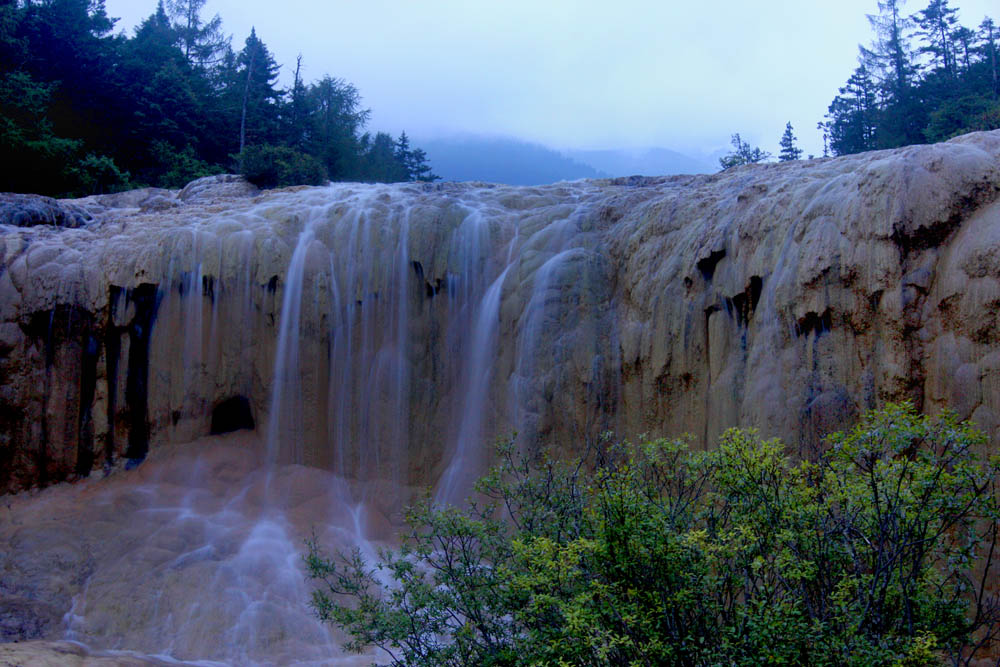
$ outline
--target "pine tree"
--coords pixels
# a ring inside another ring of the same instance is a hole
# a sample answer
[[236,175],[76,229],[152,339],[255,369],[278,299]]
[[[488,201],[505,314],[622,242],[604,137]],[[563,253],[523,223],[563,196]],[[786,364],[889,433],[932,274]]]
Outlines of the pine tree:
[[[121,129],[129,135],[129,151],[146,157],[151,137],[173,143],[175,137],[165,136],[171,133],[182,132],[190,128],[190,123],[173,117],[175,113],[186,116],[197,109],[198,103],[194,97],[180,92],[190,93],[191,88],[187,81],[187,64],[178,45],[178,35],[166,14],[164,3],[160,0],[155,12],[137,26],[133,37],[122,46],[119,64],[121,91],[124,98],[121,102],[129,116],[127,125]],[[181,97],[175,106],[166,101],[170,98],[176,98],[179,92]]]
[[876,81],[879,89],[879,120],[875,137],[876,147],[884,148],[924,142],[923,128],[926,124],[927,110],[915,93],[913,84],[917,73],[909,35],[914,25],[913,20],[902,15],[902,7],[905,0],[878,0],[879,13],[867,16],[875,34],[875,38],[870,48],[861,47],[861,59],[863,64]]
[[956,64],[956,69],[961,76],[967,76],[971,70],[972,60],[972,56],[975,49],[974,45],[977,37],[976,32],[963,26],[960,26],[952,32],[953,47],[953,51]]
[[411,149],[409,139],[404,130],[397,141],[395,154],[397,160],[403,167],[406,174],[406,180],[412,181],[429,182],[441,179],[438,175],[434,174],[431,167],[427,162],[426,152],[419,148]]
[[286,107],[282,115],[285,127],[284,132],[287,142],[299,151],[307,147],[308,141],[308,134],[305,121],[306,111],[306,88],[301,77],[302,63],[303,58],[300,53],[297,57],[292,88],[288,91]]
[[946,76],[950,78],[957,76],[957,69],[956,56],[952,43],[952,37],[957,25],[957,10],[948,6],[948,0],[930,0],[929,5],[912,17],[918,29],[916,34],[927,43],[918,49],[919,53],[931,55],[931,62]]
[[397,160],[396,143],[388,133],[378,131],[373,138],[366,133],[361,140],[364,149],[363,158],[363,180],[367,182],[396,182],[408,180],[408,175],[404,166]]
[[0,0],[0,154],[17,157],[0,165],[0,190],[31,191],[57,195],[77,195],[110,191],[132,184],[180,187],[193,178],[232,168],[231,157],[239,153],[241,166],[253,167],[262,179],[284,184],[325,182],[327,175],[336,180],[400,181],[434,179],[422,150],[412,147],[404,134],[398,142],[386,133],[362,134],[370,114],[353,85],[328,76],[310,85],[303,80],[301,56],[289,91],[276,88],[279,67],[254,29],[238,54],[221,34],[221,18],[201,19],[207,0],[158,0],[152,13],[129,36],[112,33],[116,20],[107,15],[103,0]]
[[[997,32],[993,19],[986,17],[976,32],[958,24],[957,10],[950,7],[948,0],[929,0],[927,7],[908,18],[902,15],[903,0],[879,0],[879,14],[868,17],[876,36],[869,48],[861,48],[860,65],[830,105],[826,122],[818,126],[828,131],[830,150],[837,155],[879,148],[889,148],[928,141],[941,141],[967,132],[1000,128],[1000,56],[997,45]],[[911,50],[910,32],[914,28],[916,51]],[[922,67],[918,55],[925,59]]]
[[778,157],[779,161],[792,161],[801,159],[803,153],[802,149],[795,146],[796,137],[794,136],[792,126],[789,120],[786,124],[785,130],[780,140],[780,144],[781,150]]
[[736,166],[759,163],[767,160],[771,158],[771,154],[762,150],[758,147],[751,147],[748,142],[744,142],[738,132],[731,137],[731,143],[734,150],[719,160],[721,169],[726,170]]
[[989,80],[991,84],[991,91],[994,98],[1000,97],[1000,48],[998,48],[998,32],[995,22],[987,16],[979,26],[979,33],[982,44],[980,48],[983,61],[987,66]]
[[182,186],[188,181],[211,172],[209,165],[197,156],[196,147],[207,132],[205,104],[208,97],[209,86],[203,71],[190,65],[182,50],[182,39],[177,27],[170,21],[161,0],[156,12],[141,23],[132,39],[123,45],[120,63],[122,106],[131,112],[128,126],[120,129],[122,144],[118,154],[139,182],[162,186]]
[[826,128],[829,133],[830,149],[834,155],[843,155],[871,150],[876,147],[876,139],[878,112],[877,101],[877,89],[866,66],[862,62],[851,76],[845,86],[839,89],[839,93],[828,109]]
[[913,58],[908,33],[913,28],[913,20],[902,15],[902,6],[906,0],[878,0],[879,13],[867,17],[876,37],[870,47],[860,47],[861,58],[866,68],[877,77],[888,98],[902,99],[909,90],[914,72]]
[[19,156],[8,168],[0,169],[9,189],[57,194],[92,194],[92,167],[99,165],[101,169],[120,178],[106,184],[110,187],[121,186],[128,177],[117,168],[109,155],[120,146],[119,130],[125,123],[115,74],[123,38],[111,35],[115,21],[107,16],[103,0],[37,0],[29,2],[0,1],[0,37],[3,62],[0,71],[0,154]]
[[823,143],[823,152],[822,156],[825,158],[830,156],[829,149],[829,123],[821,121],[818,121],[816,129],[822,133]]
[[306,123],[311,153],[322,162],[332,180],[365,179],[361,163],[364,150],[360,142],[360,134],[370,115],[370,110],[362,108],[360,94],[354,86],[342,80],[327,76],[309,86],[306,92]]
[[114,130],[119,124],[116,89],[111,85],[121,40],[111,34],[115,22],[106,15],[103,0],[49,0],[44,2],[24,3],[17,36],[23,41],[30,57],[24,68],[37,82],[58,83],[53,92],[49,117],[57,134],[79,138],[102,150],[115,147]]
[[237,59],[238,67],[237,74],[242,85],[242,94],[239,143],[240,154],[244,151],[248,143],[257,144],[267,143],[274,138],[278,119],[278,103],[281,95],[274,86],[278,77],[279,67],[264,43],[256,35],[254,27]]
[[204,68],[220,62],[231,39],[222,33],[222,18],[217,14],[206,22],[201,19],[201,13],[207,0],[168,0],[168,11],[175,24],[180,37],[185,57],[191,65]]

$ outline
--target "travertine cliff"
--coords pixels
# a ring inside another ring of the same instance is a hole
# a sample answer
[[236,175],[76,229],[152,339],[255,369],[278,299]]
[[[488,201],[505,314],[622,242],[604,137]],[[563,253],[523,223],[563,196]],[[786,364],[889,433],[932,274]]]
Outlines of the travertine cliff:
[[710,176],[580,182],[533,188],[456,184],[373,186],[351,184],[260,193],[235,178],[197,182],[180,192],[144,191],[63,203],[36,216],[7,214],[0,239],[0,492],[65,478],[169,444],[239,427],[257,428],[274,459],[320,465],[350,477],[436,485],[442,497],[453,497],[481,467],[492,436],[517,430],[525,443],[549,442],[567,450],[607,429],[626,435],[690,433],[706,444],[727,426],[741,424],[805,445],[883,401],[910,398],[930,413],[949,406],[1000,439],[1000,132],[967,135],[947,143],[838,158],[745,167]]

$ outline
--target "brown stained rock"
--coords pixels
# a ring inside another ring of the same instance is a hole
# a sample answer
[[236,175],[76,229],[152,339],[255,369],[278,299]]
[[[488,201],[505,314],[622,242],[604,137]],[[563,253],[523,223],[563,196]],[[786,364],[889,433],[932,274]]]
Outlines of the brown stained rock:
[[[950,408],[985,427],[994,445],[1000,443],[1000,228],[1000,132],[986,132],[939,144],[826,159],[745,167],[717,175],[577,182],[530,188],[457,184],[371,186],[352,184],[259,193],[236,176],[202,178],[179,192],[147,191],[87,199],[97,222],[82,229],[4,228],[0,265],[0,491],[78,476],[151,448],[208,434],[214,408],[239,397],[260,434],[270,425],[278,339],[293,253],[307,227],[313,239],[301,256],[303,270],[296,352],[299,379],[283,393],[280,456],[365,478],[434,485],[452,458],[466,415],[476,411],[479,439],[473,468],[485,466],[492,438],[517,430],[523,442],[573,451],[605,429],[624,437],[689,433],[706,447],[729,425],[753,426],[806,448],[868,408],[908,398],[930,413]],[[498,311],[481,405],[470,406],[475,332],[484,295],[500,274]]]

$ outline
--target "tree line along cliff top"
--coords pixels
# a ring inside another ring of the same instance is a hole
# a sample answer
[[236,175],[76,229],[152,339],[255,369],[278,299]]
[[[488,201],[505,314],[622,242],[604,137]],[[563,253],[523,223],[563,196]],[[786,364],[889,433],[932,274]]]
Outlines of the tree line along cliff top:
[[315,184],[328,180],[383,181],[434,180],[423,151],[411,146],[405,132],[399,138],[365,129],[370,114],[354,85],[330,75],[308,84],[300,76],[302,58],[296,63],[293,85],[286,90],[277,86],[279,65],[254,29],[238,51],[223,33],[220,16],[204,19],[206,0],[161,0],[129,36],[115,32],[116,19],[107,15],[103,0],[17,0],[0,4],[0,145],[5,155],[17,157],[0,165],[0,190],[63,196],[99,194],[144,186],[178,188],[199,177],[238,170],[265,187],[293,182]]

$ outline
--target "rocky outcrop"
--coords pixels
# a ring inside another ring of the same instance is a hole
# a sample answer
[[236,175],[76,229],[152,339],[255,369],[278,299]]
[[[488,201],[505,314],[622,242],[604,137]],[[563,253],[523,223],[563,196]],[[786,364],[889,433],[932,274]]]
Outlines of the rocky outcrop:
[[587,181],[532,188],[464,184],[338,185],[263,193],[233,178],[213,177],[176,192],[127,193],[61,205],[86,210],[93,220],[79,228],[0,226],[0,489],[9,490],[86,473],[122,458],[140,460],[150,447],[192,440],[226,424],[255,428],[269,444],[268,457],[326,467],[353,477],[461,488],[485,463],[484,442],[515,429],[526,444],[548,442],[568,451],[607,429],[622,435],[691,433],[697,442],[711,443],[725,427],[741,423],[804,447],[884,401],[909,399],[928,412],[950,408],[982,425],[995,444],[1000,438],[1000,132],[969,135],[941,144],[837,158],[743,167],[717,175]]
[[90,216],[83,210],[77,206],[60,202],[52,198],[36,195],[8,193],[0,193],[0,225],[23,227],[42,225],[71,228],[81,227],[90,220]]
[[996,244],[1000,226],[1000,132],[967,136],[948,143],[825,160],[750,167],[689,183],[687,193],[652,200],[615,231],[611,253],[621,258],[624,388],[630,429],[692,430],[708,442],[730,424],[747,424],[805,446],[824,433],[850,423],[859,412],[891,400],[909,399],[930,413],[949,407],[978,422],[998,442],[997,388],[991,359],[997,350],[997,291],[1000,263]]

